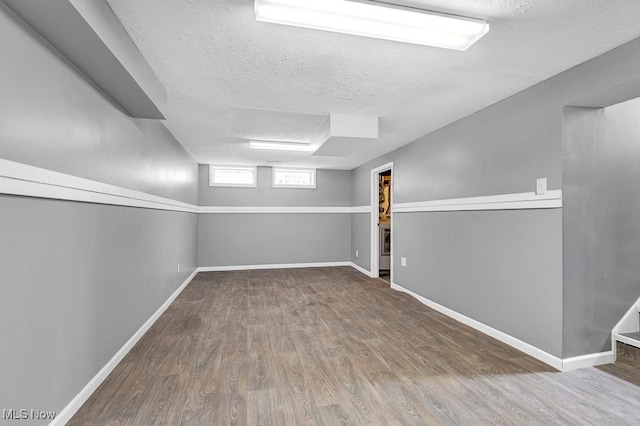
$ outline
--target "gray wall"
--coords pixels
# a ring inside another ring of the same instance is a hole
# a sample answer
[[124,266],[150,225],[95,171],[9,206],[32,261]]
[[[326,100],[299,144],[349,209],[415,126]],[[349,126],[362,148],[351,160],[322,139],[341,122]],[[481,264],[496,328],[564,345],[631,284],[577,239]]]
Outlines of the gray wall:
[[11,160],[187,202],[197,204],[197,165],[160,121],[131,119],[122,112],[74,68],[50,49],[45,42],[19,22],[0,1],[0,56],[2,60],[0,71],[0,157]]
[[199,165],[199,203],[203,206],[282,206],[345,207],[351,205],[351,171],[327,170],[318,169],[316,173],[316,189],[272,188],[272,167],[258,167],[258,186],[254,188],[243,188],[209,187],[209,165]]
[[201,214],[198,219],[199,223],[198,236],[198,265],[203,267],[220,266],[279,264],[349,261],[350,233],[351,223],[349,214]]
[[566,108],[564,118],[563,186],[564,196],[563,218],[565,319],[563,329],[565,357],[611,350],[610,333],[612,328],[640,296],[640,228],[637,223],[640,216],[640,111],[640,100],[635,100],[604,109]]
[[[370,169],[390,161],[394,161],[394,197],[396,203],[534,191],[536,178],[545,177],[549,178],[549,189],[560,189],[562,184],[562,145],[563,107],[571,102],[636,79],[640,71],[640,38],[547,80],[535,86],[426,136],[381,158],[372,161],[352,171],[352,206],[369,204]],[[503,331],[514,330],[513,336],[532,344],[543,334],[548,333],[554,342],[563,326],[554,312],[555,323],[536,322],[528,326],[523,322],[540,314],[538,307],[549,302],[558,310],[557,300],[548,300],[549,293],[535,293],[520,315],[513,317],[507,310],[495,317],[495,306],[515,303],[514,295],[529,295],[531,286],[556,289],[562,287],[562,275],[552,274],[553,282],[548,282],[550,275],[542,268],[533,271],[522,262],[516,262],[521,267],[505,269],[498,277],[491,270],[478,269],[473,281],[443,280],[436,270],[414,270],[419,264],[410,262],[403,271],[394,264],[394,276],[399,284],[415,289],[426,298],[438,298],[443,293],[439,286],[460,297],[474,296],[478,288],[483,288],[499,298],[492,303],[474,307],[458,306],[459,313],[478,318],[490,318],[494,327]],[[498,236],[488,228],[466,235],[457,235],[453,241],[441,241],[441,246],[420,245],[419,238],[427,239],[441,226],[447,228],[447,219],[456,213],[446,213],[432,218],[430,222],[416,221],[410,231],[394,233],[394,256],[397,262],[401,252],[409,258],[437,257],[440,251],[453,251],[455,255],[446,265],[451,268],[467,267],[456,247],[484,247],[487,251],[482,255],[499,258],[502,254],[499,244],[517,236]],[[516,242],[522,246],[518,253],[530,253],[540,249],[543,263],[550,261],[545,253],[558,253],[562,243],[544,231]],[[561,310],[564,324],[573,324],[572,329],[583,327],[583,334],[600,334],[602,330],[592,330],[591,324],[581,324],[582,315],[574,316],[576,311],[609,310],[605,305],[571,307],[572,303],[582,304],[584,300],[571,301],[565,293]],[[568,340],[566,350],[560,351],[556,345],[544,344],[556,356],[580,355],[606,346],[606,339],[600,339],[598,344],[573,348]],[[556,213],[537,218],[547,227],[561,231],[562,217]],[[458,226],[467,229],[485,213],[468,213]],[[365,240],[369,231],[365,226],[352,228],[353,241]],[[393,215],[397,226],[402,226],[402,215]],[[498,212],[488,212],[487,215],[498,217]],[[511,292],[502,292],[501,288],[510,288]],[[444,305],[454,303],[444,298]]]
[[[202,267],[349,261],[351,248],[351,214],[321,213],[299,214],[199,214],[198,249],[198,265]],[[258,167],[258,183],[256,188],[209,187],[208,166],[200,165],[199,196],[201,205],[216,206],[247,206],[266,207],[270,206],[305,207],[349,207],[351,199],[351,171],[317,170],[316,189],[294,189],[272,188],[271,167]]]
[[[561,214],[559,210],[554,212],[499,212],[394,213],[392,226],[394,263],[392,267],[394,282],[442,305],[547,351],[558,357],[562,356],[562,319]],[[369,205],[371,169],[393,160],[394,198],[396,203],[503,194],[534,191],[536,178],[548,177],[550,189],[559,189],[561,184],[561,107],[555,111],[539,99],[542,88],[534,87],[531,94],[522,93],[451,125],[352,171],[352,205]],[[352,245],[364,246],[370,238],[369,226],[359,219],[360,226],[352,226]],[[546,230],[524,234],[516,232],[519,226]],[[400,267],[400,256],[408,259],[407,267]],[[530,267],[539,261],[542,267]],[[503,228],[501,220],[510,225]]]
[[[0,306],[0,378],[0,409],[19,409],[62,410],[150,316],[158,309],[196,267],[197,217],[192,214],[0,195]],[[192,203],[197,202],[197,165],[160,122],[129,119],[82,76],[16,20],[0,3],[0,153],[2,158]]]
[[[0,334],[3,346],[0,365],[0,400],[4,409],[21,408],[59,411],[66,406],[136,331],[167,299],[195,268],[196,215],[191,214],[0,195],[0,269],[3,275],[0,290]],[[181,265],[181,273],[176,272],[178,261]]]
[[[351,262],[352,262],[370,272],[371,266],[371,240],[370,236],[371,222],[371,218],[370,213],[357,213],[351,215]],[[356,249],[359,253],[357,258],[355,253]]]
[[534,191],[536,178],[548,177],[550,189],[560,189],[562,174],[562,108],[575,100],[636,79],[640,71],[640,38],[578,66],[415,141],[397,150],[353,170],[352,206],[370,204],[370,169],[394,160],[394,181],[395,203]]
[[[396,155],[400,151],[396,151],[378,158],[364,165],[354,169],[351,171],[352,175],[351,188],[352,197],[351,204],[353,206],[371,206],[371,169],[378,167],[394,160]],[[392,185],[396,184],[395,179]],[[392,202],[400,202],[395,200]]]
[[[561,209],[482,211],[401,213],[394,215],[394,282],[433,301],[513,336],[557,356],[562,355],[562,254]],[[400,267],[400,257],[407,257],[407,267]]]

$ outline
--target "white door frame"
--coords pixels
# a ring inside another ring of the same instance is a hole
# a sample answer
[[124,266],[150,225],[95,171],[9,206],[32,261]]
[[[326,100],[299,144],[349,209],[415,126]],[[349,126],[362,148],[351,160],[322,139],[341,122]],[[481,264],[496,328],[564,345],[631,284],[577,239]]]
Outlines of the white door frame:
[[[393,191],[395,179],[393,175],[393,161],[370,170],[371,172],[371,248],[371,278],[379,278],[379,261],[380,247],[378,223],[379,217],[379,189],[378,176],[380,172],[391,170],[391,186],[390,191],[392,204],[394,199],[394,191]],[[393,282],[393,209],[392,207],[391,238],[391,282]]]

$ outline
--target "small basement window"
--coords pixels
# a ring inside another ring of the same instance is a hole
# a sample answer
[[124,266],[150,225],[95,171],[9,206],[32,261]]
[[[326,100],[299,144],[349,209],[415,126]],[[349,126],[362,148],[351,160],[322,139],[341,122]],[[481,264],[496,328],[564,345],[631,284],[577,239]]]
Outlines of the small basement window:
[[210,165],[210,181],[208,185],[218,187],[257,187],[257,171],[256,167],[242,166],[222,166]]
[[316,188],[316,169],[300,169],[278,168],[273,168],[273,188]]

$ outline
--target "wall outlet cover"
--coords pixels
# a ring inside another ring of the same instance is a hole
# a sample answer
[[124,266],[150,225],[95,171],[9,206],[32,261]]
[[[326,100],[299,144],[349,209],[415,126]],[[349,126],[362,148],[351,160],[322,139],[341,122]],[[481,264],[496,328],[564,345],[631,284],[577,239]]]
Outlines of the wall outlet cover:
[[536,195],[545,195],[547,192],[547,178],[540,178],[536,180]]
[[401,265],[402,267],[406,267],[407,265],[406,259],[405,257],[401,257]]
[[359,253],[358,250],[355,250],[355,256],[358,257],[359,257]]

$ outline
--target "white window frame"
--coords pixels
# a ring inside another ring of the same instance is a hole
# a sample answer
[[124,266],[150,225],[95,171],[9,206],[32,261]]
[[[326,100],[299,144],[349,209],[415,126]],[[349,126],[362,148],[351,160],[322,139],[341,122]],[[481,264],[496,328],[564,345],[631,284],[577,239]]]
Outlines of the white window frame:
[[[283,188],[306,189],[316,189],[317,176],[316,169],[308,168],[279,167],[272,167],[272,188]],[[312,172],[312,185],[290,185],[276,184],[276,171],[297,171]]]
[[[209,165],[209,187],[229,187],[246,188],[257,187],[257,167],[253,166],[238,166],[216,165]],[[213,181],[214,173],[215,169],[236,170],[241,170],[252,171],[253,179],[252,183],[248,184],[239,183],[235,184],[231,183],[219,183]]]

